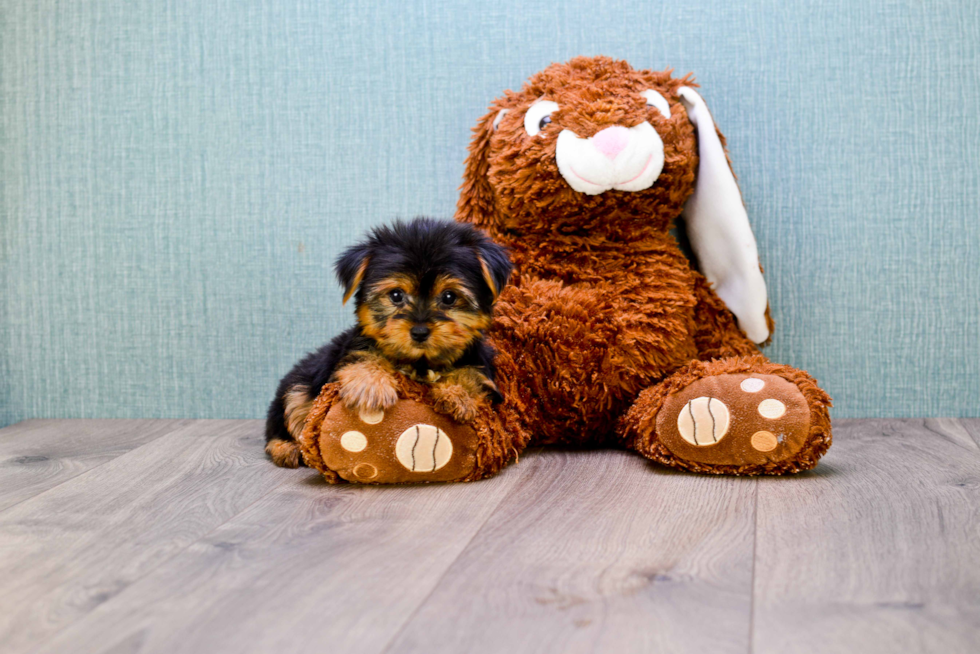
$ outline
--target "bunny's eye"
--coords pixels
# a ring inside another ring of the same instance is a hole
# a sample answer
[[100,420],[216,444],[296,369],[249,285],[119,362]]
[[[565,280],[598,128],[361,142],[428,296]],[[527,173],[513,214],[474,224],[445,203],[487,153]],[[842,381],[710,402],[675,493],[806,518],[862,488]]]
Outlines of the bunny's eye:
[[644,91],[641,95],[646,99],[646,105],[656,107],[665,118],[670,118],[671,114],[669,104],[665,97],[653,89]]
[[524,122],[525,130],[529,136],[537,136],[545,126],[551,122],[550,114],[559,109],[559,107],[556,102],[548,101],[539,101],[532,105],[527,111],[525,115]]
[[498,112],[498,113],[493,122],[492,127],[493,131],[496,131],[499,127],[500,123],[505,115],[507,114],[509,110],[505,109]]

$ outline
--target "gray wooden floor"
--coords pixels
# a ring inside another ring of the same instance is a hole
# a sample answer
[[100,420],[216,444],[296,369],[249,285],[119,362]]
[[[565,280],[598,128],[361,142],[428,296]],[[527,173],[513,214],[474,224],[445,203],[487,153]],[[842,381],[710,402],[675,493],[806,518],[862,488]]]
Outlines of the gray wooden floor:
[[263,458],[259,421],[29,421],[0,430],[0,653],[30,652],[235,652],[671,652],[801,652],[980,652],[980,420],[841,420],[835,424],[835,445],[815,471],[792,478],[747,479],[702,477],[665,470],[637,456],[617,451],[534,451],[492,480],[470,484],[405,487],[328,486],[310,470],[278,470]]

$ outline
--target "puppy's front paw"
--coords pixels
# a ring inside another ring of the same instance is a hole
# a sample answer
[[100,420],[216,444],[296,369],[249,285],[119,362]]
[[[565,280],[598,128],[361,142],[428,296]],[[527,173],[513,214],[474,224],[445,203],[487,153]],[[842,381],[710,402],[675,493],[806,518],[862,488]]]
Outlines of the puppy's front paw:
[[341,382],[340,389],[340,397],[345,406],[351,409],[374,411],[388,409],[398,401],[398,395],[393,383],[387,380],[380,379],[372,384],[359,383],[347,385]]
[[435,398],[434,408],[437,412],[452,416],[458,423],[468,423],[475,420],[479,406],[478,400],[468,393],[461,384],[448,384],[433,387],[433,394]]
[[340,398],[344,405],[351,409],[373,411],[385,410],[393,406],[399,400],[395,380],[391,374],[375,366],[357,363],[340,369],[337,374]]

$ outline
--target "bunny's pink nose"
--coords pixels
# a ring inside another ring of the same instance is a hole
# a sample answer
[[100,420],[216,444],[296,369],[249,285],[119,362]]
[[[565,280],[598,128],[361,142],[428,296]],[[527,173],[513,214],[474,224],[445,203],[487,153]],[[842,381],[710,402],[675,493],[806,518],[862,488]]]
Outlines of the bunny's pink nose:
[[614,160],[621,151],[625,148],[629,141],[629,129],[618,125],[606,128],[597,133],[591,139],[595,147],[610,160]]

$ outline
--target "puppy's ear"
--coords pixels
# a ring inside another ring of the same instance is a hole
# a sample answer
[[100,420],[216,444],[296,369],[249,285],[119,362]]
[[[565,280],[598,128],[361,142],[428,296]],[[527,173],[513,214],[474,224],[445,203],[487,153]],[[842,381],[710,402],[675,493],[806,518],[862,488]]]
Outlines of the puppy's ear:
[[484,236],[480,244],[476,246],[476,252],[482,271],[483,277],[492,294],[495,301],[509,280],[512,270],[512,265],[505,248],[492,241]]
[[729,164],[723,143],[704,100],[691,87],[680,87],[678,94],[698,137],[699,164],[694,192],[687,202],[683,211],[688,236],[702,272],[718,295],[736,317],[739,327],[754,343],[763,343],[769,336],[767,317],[768,303],[766,285],[762,275],[756,243],[736,180]]
[[344,251],[337,260],[335,266],[335,272],[340,283],[344,288],[343,304],[345,304],[357,290],[363,280],[370,258],[370,247],[364,244],[358,244]]
[[499,123],[498,118],[502,118],[507,109],[492,107],[490,111],[482,117],[473,129],[473,135],[464,167],[463,181],[460,187],[460,194],[457,206],[456,219],[461,222],[469,223],[482,227],[486,227],[494,222],[495,208],[494,193],[488,178],[490,141],[494,131]]

